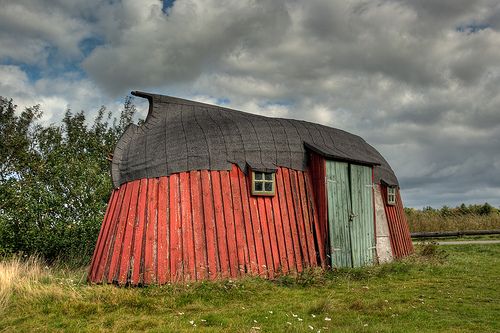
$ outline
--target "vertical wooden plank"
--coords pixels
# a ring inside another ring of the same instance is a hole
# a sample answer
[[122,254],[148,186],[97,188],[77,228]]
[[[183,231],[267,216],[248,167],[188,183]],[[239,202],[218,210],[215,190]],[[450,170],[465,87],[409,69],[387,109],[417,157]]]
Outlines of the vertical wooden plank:
[[394,225],[396,232],[398,243],[398,257],[404,257],[405,251],[404,241],[404,237],[402,231],[402,229],[399,216],[398,215],[398,210],[395,204],[391,208],[393,218],[394,222]]
[[226,228],[226,233],[228,249],[230,267],[231,277],[236,277],[239,275],[238,258],[238,254],[236,240],[234,220],[233,212],[232,195],[230,182],[229,177],[229,173],[226,171],[220,171],[221,179],[221,185],[223,191],[222,196],[224,212],[224,217]]
[[268,230],[270,242],[272,253],[274,272],[275,275],[279,275],[283,272],[283,268],[281,264],[280,256],[281,256],[277,237],[276,233],[276,229],[273,210],[272,207],[272,197],[262,197],[265,205],[266,214],[266,218],[268,226]]
[[100,282],[105,282],[107,274],[106,273],[108,270],[110,258],[109,256],[112,248],[112,244],[114,240],[116,232],[119,222],[119,218],[125,195],[127,184],[123,184],[119,190],[118,196],[118,200],[114,210],[112,218],[107,235],[106,239],[104,241],[103,251],[102,251],[95,276],[95,281]]
[[233,206],[234,222],[236,234],[236,240],[238,256],[238,265],[240,274],[243,274],[249,271],[249,256],[247,243],[244,224],[243,223],[243,216],[241,198],[241,193],[239,183],[239,170],[237,166],[233,165],[231,170],[229,174],[230,178],[230,183],[232,194],[233,202]]
[[92,263],[89,270],[88,275],[88,279],[92,282],[99,282],[95,280],[105,243],[105,240],[107,240],[110,227],[116,204],[118,200],[119,194],[119,190],[115,188],[112,192],[106,211],[94,251],[92,259]]
[[129,276],[131,265],[132,242],[135,223],[137,215],[137,207],[138,201],[140,180],[136,180],[132,182],[132,189],[131,198],[129,206],[129,210],[125,224],[124,237],[123,235],[122,248],[119,257],[118,272],[117,277],[118,283],[122,285],[127,283]]
[[376,214],[375,195],[375,185],[376,187],[375,181],[375,177],[374,172],[375,170],[373,166],[371,169],[372,172],[371,173],[372,193],[372,197],[373,217],[374,232],[375,242],[375,246],[377,246],[377,225]]
[[276,173],[276,188],[277,198],[279,202],[279,211],[283,228],[283,231],[287,254],[288,267],[289,271],[296,270],[296,263],[294,247],[294,243],[292,233],[292,229],[290,226],[290,220],[288,212],[286,197],[286,191],[283,180],[283,168],[279,168]]
[[157,278],[159,284],[164,284],[170,280],[170,262],[169,257],[170,253],[169,236],[170,231],[169,228],[169,200],[168,196],[169,192],[168,185],[169,181],[168,177],[160,177],[158,188],[158,211],[157,234]]
[[299,236],[298,228],[297,224],[298,224],[295,212],[292,192],[289,171],[287,168],[282,168],[283,172],[283,182],[285,190],[286,207],[287,209],[291,231],[292,238],[294,246],[294,251],[296,262],[297,271],[299,272],[303,271],[303,256],[300,243]]
[[380,185],[380,189],[382,196],[388,224],[391,244],[394,258],[400,258],[411,253],[413,251],[413,247],[406,218],[404,214],[402,203],[399,191],[396,194],[396,205],[387,205],[387,187]]
[[196,277],[194,241],[192,215],[191,198],[191,191],[189,177],[189,172],[182,172],[180,175],[181,208],[182,233],[183,243],[183,250],[184,280],[185,281],[195,280]]
[[207,252],[205,240],[205,226],[203,212],[203,203],[201,185],[201,178],[200,171],[190,171],[191,189],[191,194],[193,218],[193,226],[195,250],[196,272],[196,280],[203,280],[207,278]]
[[207,170],[202,170],[201,173],[202,202],[205,227],[206,244],[208,268],[208,275],[209,279],[213,280],[217,278],[217,272],[220,272],[219,256],[218,254],[217,237],[214,208],[213,197],[213,191],[211,183],[211,172]]
[[352,258],[349,219],[349,214],[351,211],[348,164],[343,162],[327,161],[327,168],[326,168],[328,184],[328,213],[330,244],[330,252],[332,263],[332,267],[352,267]]
[[297,171],[298,187],[300,196],[300,200],[302,209],[303,220],[305,229],[305,235],[307,243],[307,247],[309,252],[309,259],[311,267],[317,265],[315,246],[313,232],[312,217],[309,216],[309,209],[304,179],[304,172],[300,171]]
[[252,224],[251,211],[249,200],[249,193],[248,189],[247,178],[245,174],[238,168],[238,176],[240,184],[240,188],[242,203],[243,218],[246,237],[249,255],[250,264],[249,267],[251,274],[259,274],[259,266],[256,249]]
[[305,179],[306,195],[308,199],[309,215],[314,226],[314,230],[316,237],[317,245],[317,250],[319,254],[321,267],[326,268],[326,266],[330,264],[326,260],[326,255],[325,251],[326,247],[324,240],[321,234],[322,233],[320,225],[320,222],[317,209],[315,209],[315,203],[314,205],[316,193],[312,189],[312,184],[311,179],[306,172],[305,175]]
[[176,282],[183,280],[183,257],[182,253],[183,247],[183,241],[182,232],[180,194],[180,183],[179,174],[173,174],[169,176],[169,204],[170,212],[169,210],[170,220],[170,271],[171,281]]
[[301,251],[304,261],[307,266],[311,266],[311,261],[309,257],[309,254],[303,215],[302,212],[302,207],[300,201],[300,194],[298,184],[297,175],[297,171],[293,170],[290,170],[290,175],[292,200],[293,200],[296,219],[297,227],[298,225],[299,238],[301,246]]
[[[288,262],[287,258],[288,252],[286,247],[284,230],[281,215],[280,202],[279,204],[278,192],[282,189],[275,188],[276,194],[271,199],[271,209],[273,213],[273,216],[275,231],[279,253],[279,262],[281,269],[284,274],[289,272]],[[277,181],[274,185],[277,186]],[[279,172],[279,170],[276,171]]]
[[275,268],[274,266],[273,255],[271,247],[271,242],[269,234],[269,230],[265,205],[265,199],[262,197],[257,197],[258,211],[259,212],[260,226],[264,248],[264,252],[266,263],[266,267],[267,273],[269,278],[273,279],[275,275]]
[[148,285],[156,282],[157,272],[156,264],[157,248],[157,237],[156,233],[157,229],[157,212],[158,204],[157,206],[158,192],[158,177],[153,179],[149,179],[148,184],[148,193],[147,216],[147,221],[145,231],[144,263],[144,284]]
[[[251,220],[251,224],[253,232],[254,238],[257,257],[258,267],[258,272],[260,276],[267,276],[268,272],[268,268],[266,260],[266,252],[264,248],[264,241],[261,226],[260,218],[258,201],[258,197],[249,195],[249,200],[250,212]],[[250,193],[249,187],[247,187],[247,192]]]
[[[321,156],[315,153],[310,153],[310,158],[312,191],[314,192],[314,196],[316,200],[316,207],[319,229],[317,235],[319,242],[323,244],[323,247],[320,253],[324,253],[329,249],[328,234],[329,231],[328,226],[328,202],[327,197],[326,174],[326,160]],[[330,262],[326,261],[325,264],[330,266]]]
[[215,217],[217,237],[218,249],[219,256],[220,262],[220,272],[222,277],[226,278],[230,276],[230,268],[229,257],[224,216],[224,210],[223,206],[221,182],[220,171],[211,171],[212,179],[213,196],[215,212]]
[[116,276],[119,257],[123,239],[123,234],[127,219],[132,191],[132,183],[127,188],[125,194],[124,200],[122,205],[116,227],[111,244],[107,267],[107,272],[105,273],[107,282],[112,282],[116,280]]
[[133,259],[131,283],[134,285],[136,285],[143,282],[143,276],[142,266],[143,261],[144,233],[146,221],[147,208],[146,210],[147,201],[148,179],[141,179],[140,182],[139,195],[137,213],[137,217],[135,222],[134,235],[134,240]]
[[353,263],[353,267],[365,266],[373,263],[373,257],[375,246],[373,214],[374,214],[372,191],[372,171],[370,167],[351,164],[351,188],[352,208],[353,218],[350,224],[351,228],[351,244]]

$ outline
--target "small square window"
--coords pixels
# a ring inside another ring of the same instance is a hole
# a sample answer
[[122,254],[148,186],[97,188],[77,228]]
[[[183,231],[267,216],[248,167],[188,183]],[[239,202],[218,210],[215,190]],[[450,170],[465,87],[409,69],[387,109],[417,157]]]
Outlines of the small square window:
[[390,205],[395,205],[396,203],[396,187],[387,187],[387,204]]
[[275,196],[275,173],[271,172],[264,172],[252,171],[252,195],[271,196]]
[[263,192],[263,183],[261,182],[257,182],[256,180],[255,185],[255,191],[261,192],[262,190]]

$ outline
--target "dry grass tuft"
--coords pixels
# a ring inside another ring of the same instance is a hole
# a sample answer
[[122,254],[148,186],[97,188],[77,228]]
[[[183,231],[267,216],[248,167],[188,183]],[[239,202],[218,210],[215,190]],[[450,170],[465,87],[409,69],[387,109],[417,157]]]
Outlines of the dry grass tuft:
[[39,258],[35,256],[24,259],[18,256],[7,258],[0,260],[0,313],[8,306],[11,295],[15,292],[32,293],[37,288],[35,285],[39,282],[38,281],[44,274],[48,274],[48,272],[44,272],[43,264]]

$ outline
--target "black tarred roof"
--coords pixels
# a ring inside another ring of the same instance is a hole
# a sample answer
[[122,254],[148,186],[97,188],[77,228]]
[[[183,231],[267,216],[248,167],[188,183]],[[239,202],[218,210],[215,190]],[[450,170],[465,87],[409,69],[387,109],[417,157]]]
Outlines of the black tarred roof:
[[375,166],[375,182],[383,181],[390,185],[398,185],[396,176],[384,158],[371,146],[360,137],[341,130],[305,121],[266,117],[225,108],[172,97],[135,91],[131,94],[149,99],[149,112],[144,124],[140,126],[130,125],[120,139],[115,148],[112,164],[112,179],[115,187],[132,180],[165,176],[175,173],[194,170],[231,170],[231,164],[236,163],[245,173],[248,166],[255,170],[274,170],[278,167],[285,167],[298,170],[305,170],[307,166],[307,150],[313,151],[328,158]]

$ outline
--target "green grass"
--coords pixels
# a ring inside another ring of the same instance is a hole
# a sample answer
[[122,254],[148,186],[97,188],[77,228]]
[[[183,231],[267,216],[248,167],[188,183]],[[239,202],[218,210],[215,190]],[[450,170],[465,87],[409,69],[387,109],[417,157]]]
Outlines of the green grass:
[[437,247],[421,246],[418,250],[420,254],[395,263],[362,269],[343,270],[332,272],[309,271],[297,277],[283,277],[273,282],[254,278],[235,281],[222,281],[184,285],[140,288],[123,288],[107,285],[86,285],[84,270],[38,267],[35,275],[20,271],[11,284],[9,294],[0,313],[0,331],[11,332],[88,332],[105,331],[198,332],[345,332],[500,332],[500,244]]

